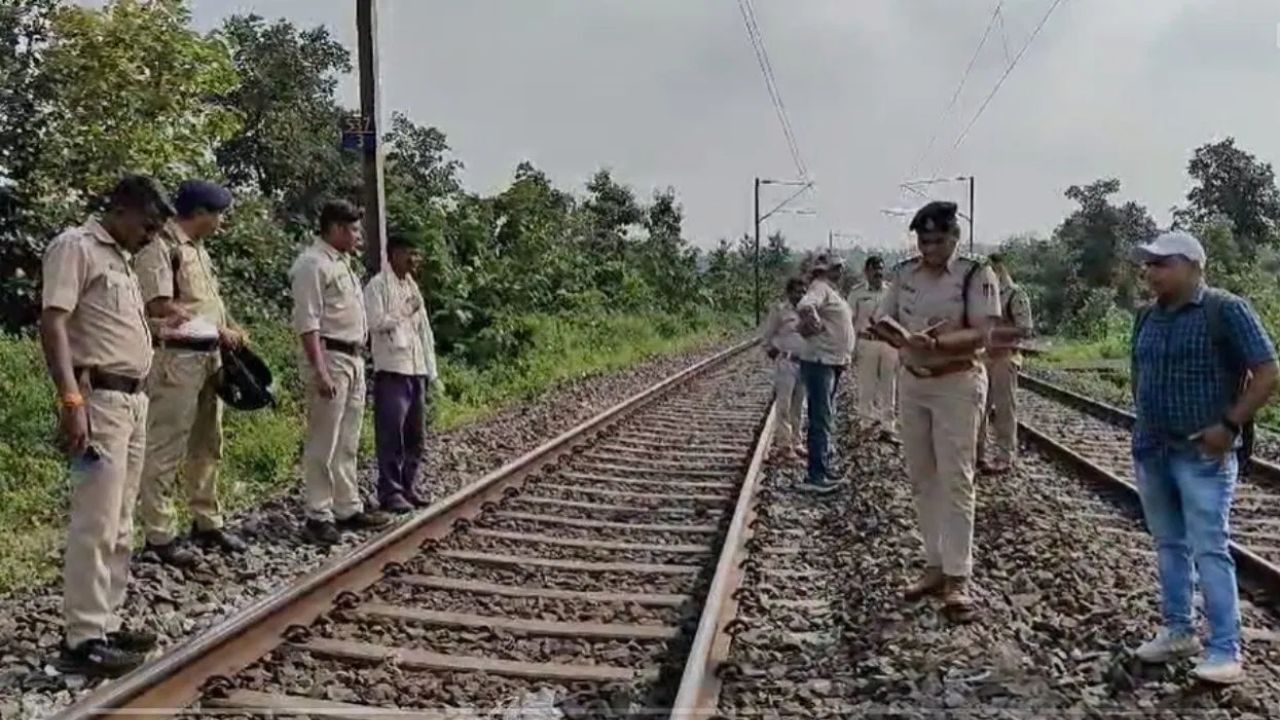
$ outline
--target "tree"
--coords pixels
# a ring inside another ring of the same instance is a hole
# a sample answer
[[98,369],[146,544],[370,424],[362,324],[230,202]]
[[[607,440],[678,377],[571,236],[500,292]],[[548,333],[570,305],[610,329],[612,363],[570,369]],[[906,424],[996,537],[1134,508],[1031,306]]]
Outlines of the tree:
[[41,68],[53,93],[44,121],[42,161],[37,188],[76,205],[101,192],[127,170],[151,173],[167,183],[211,172],[214,148],[240,131],[239,115],[236,110],[207,103],[207,99],[233,90],[238,79],[224,44],[190,29],[190,13],[184,0],[111,0],[101,10],[62,5],[53,14],[51,39]]
[[258,15],[230,17],[216,34],[230,47],[234,65],[240,76],[240,83],[215,95],[217,107],[233,109],[243,117],[243,130],[219,145],[216,152],[218,165],[231,183],[258,191],[276,205],[278,218],[297,231],[311,228],[322,202],[330,197],[356,197],[361,180],[356,156],[343,153],[339,145],[341,128],[346,115],[334,99],[339,76],[351,70],[349,53],[323,26],[301,31],[285,19],[269,24]]
[[1082,186],[1073,185],[1066,190],[1065,195],[1079,204],[1079,208],[1066,218],[1055,232],[1055,239],[1070,255],[1075,277],[1087,286],[1116,288],[1119,301],[1126,307],[1131,307],[1137,295],[1136,276],[1129,254],[1134,246],[1149,239],[1156,233],[1156,224],[1144,207],[1131,201],[1117,207],[1109,198],[1120,191],[1120,181],[1110,177]]
[[1187,196],[1188,205],[1175,211],[1175,219],[1180,227],[1204,225],[1220,218],[1228,219],[1235,240],[1246,259],[1253,258],[1259,246],[1276,244],[1276,230],[1280,223],[1280,190],[1277,186],[1273,169],[1269,163],[1261,162],[1253,155],[1237,147],[1232,137],[1221,141],[1204,145],[1196,149],[1188,165],[1192,186]]
[[616,182],[608,169],[600,169],[586,184],[588,195],[583,207],[590,233],[596,248],[618,263],[625,259],[627,235],[629,228],[642,223],[643,213],[631,189]]
[[35,315],[34,289],[42,251],[51,234],[83,214],[86,204],[127,171],[148,172],[169,184],[181,178],[212,173],[213,148],[238,131],[238,116],[233,110],[207,105],[205,98],[231,89],[238,80],[223,45],[189,28],[190,15],[183,0],[112,0],[99,10],[38,0],[16,0],[0,9],[0,215],[0,293],[7,327],[26,325]]
[[791,252],[781,231],[776,231],[768,235],[765,246],[761,250],[761,266],[762,282],[769,284],[764,291],[767,295],[772,293],[774,287],[783,281],[791,268],[792,262]]
[[45,223],[39,215],[40,205],[32,181],[36,176],[42,149],[43,115],[48,110],[42,99],[49,97],[48,78],[41,71],[42,50],[47,45],[55,0],[15,0],[0,7],[0,309],[0,324],[11,329],[25,326],[34,321],[36,279],[39,269],[40,236]]

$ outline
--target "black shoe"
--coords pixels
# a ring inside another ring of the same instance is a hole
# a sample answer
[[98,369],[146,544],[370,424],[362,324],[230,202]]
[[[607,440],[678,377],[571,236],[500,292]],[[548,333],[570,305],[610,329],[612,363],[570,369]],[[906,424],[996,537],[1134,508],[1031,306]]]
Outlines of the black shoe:
[[308,519],[304,525],[303,535],[307,540],[316,544],[325,545],[333,545],[340,541],[340,534],[335,524],[330,521],[321,521]]
[[198,530],[193,528],[191,535],[193,541],[205,547],[210,547],[226,553],[239,553],[247,550],[248,544],[238,536],[221,528],[206,530]]
[[399,515],[402,515],[411,512],[415,509],[415,505],[402,496],[398,495],[394,495],[381,501],[380,506],[384,511]]
[[370,512],[362,511],[351,516],[337,521],[338,528],[345,530],[363,530],[383,528],[391,524],[395,518],[385,513],[376,511]]
[[406,494],[405,499],[416,508],[423,508],[428,507],[432,502],[428,499],[416,494]]
[[190,568],[198,565],[198,560],[195,554],[181,545],[179,541],[175,540],[168,543],[160,544],[146,543],[143,550],[144,556],[153,557],[159,562],[180,568]]
[[93,639],[82,643],[74,648],[63,647],[60,663],[65,674],[81,674],[90,676],[115,678],[130,672],[143,664],[144,659],[143,655],[116,647],[101,639]]
[[155,648],[159,641],[155,634],[144,631],[138,631],[123,629],[122,630],[108,634],[108,641],[110,645],[122,651],[136,653],[146,653]]

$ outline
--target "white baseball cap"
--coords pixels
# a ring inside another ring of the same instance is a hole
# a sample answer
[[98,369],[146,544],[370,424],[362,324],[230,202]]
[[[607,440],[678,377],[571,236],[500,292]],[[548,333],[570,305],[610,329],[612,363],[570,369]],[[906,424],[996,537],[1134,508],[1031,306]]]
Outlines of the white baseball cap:
[[1132,253],[1133,258],[1139,262],[1145,262],[1151,259],[1175,256],[1181,256],[1202,268],[1206,265],[1207,257],[1205,251],[1199,240],[1189,233],[1181,231],[1171,231],[1161,234],[1149,243],[1135,247]]

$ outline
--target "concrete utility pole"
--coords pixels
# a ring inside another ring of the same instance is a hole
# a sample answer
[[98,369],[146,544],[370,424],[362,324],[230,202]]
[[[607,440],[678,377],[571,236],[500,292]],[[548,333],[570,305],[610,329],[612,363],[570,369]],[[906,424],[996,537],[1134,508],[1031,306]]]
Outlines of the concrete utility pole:
[[386,233],[384,173],[384,153],[381,140],[380,114],[381,108],[377,36],[377,0],[356,0],[362,139],[360,146],[362,157],[363,179],[362,191],[363,197],[365,240],[365,263],[367,272],[371,275],[381,271],[385,259],[384,240]]

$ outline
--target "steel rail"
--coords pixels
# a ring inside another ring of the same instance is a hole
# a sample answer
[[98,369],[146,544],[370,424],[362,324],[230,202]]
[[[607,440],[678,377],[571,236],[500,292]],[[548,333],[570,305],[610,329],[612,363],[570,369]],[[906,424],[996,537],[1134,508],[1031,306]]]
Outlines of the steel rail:
[[[1109,488],[1123,492],[1136,502],[1140,500],[1139,492],[1136,486],[1103,467],[1095,463],[1032,425],[1019,421],[1019,429],[1047,454],[1066,462],[1090,479],[1098,482]],[[1230,540],[1229,545],[1232,554],[1242,571],[1276,597],[1280,597],[1280,567],[1266,560],[1246,547]]]
[[478,514],[486,502],[500,498],[506,489],[518,486],[539,470],[571,453],[576,445],[605,430],[695,378],[722,364],[758,343],[752,338],[695,364],[600,413],[433,504],[411,520],[368,540],[350,553],[315,570],[173,648],[138,669],[96,691],[53,716],[53,720],[85,720],[107,714],[119,717],[165,718],[177,715],[199,698],[206,683],[213,678],[229,678],[285,642],[284,633],[295,624],[305,626],[330,609],[339,594],[369,586],[383,577],[383,569],[390,563],[408,560],[419,552],[422,542],[448,535],[455,521]]
[[[1136,418],[1132,413],[1039,378],[1023,373],[1019,373],[1020,383],[1032,391],[1058,401],[1078,408],[1095,417],[1130,430],[1135,426]],[[1280,464],[1257,456],[1250,458],[1248,472],[1271,482],[1280,483]]]
[[725,628],[736,617],[738,601],[735,596],[744,576],[741,565],[746,553],[756,506],[762,468],[774,434],[775,414],[771,405],[741,488],[697,628],[685,665],[670,716],[671,720],[688,720],[715,715],[721,683],[717,671],[727,658],[732,638]]

